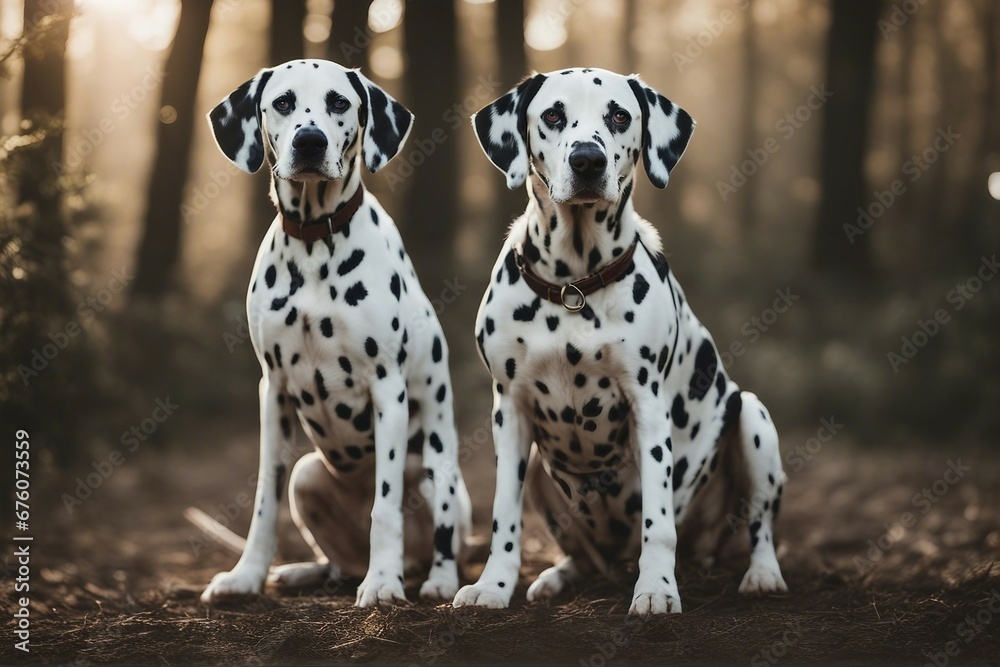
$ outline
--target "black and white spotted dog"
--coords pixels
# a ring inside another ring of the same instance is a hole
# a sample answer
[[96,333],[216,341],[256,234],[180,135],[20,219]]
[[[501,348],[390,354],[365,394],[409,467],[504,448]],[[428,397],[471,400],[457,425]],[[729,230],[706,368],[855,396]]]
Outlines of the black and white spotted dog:
[[[664,257],[656,229],[635,213],[630,195],[640,155],[653,185],[664,188],[695,127],[687,113],[637,78],[596,69],[574,69],[533,76],[474,116],[474,126],[487,157],[505,173],[510,189],[529,181],[528,210],[512,225],[475,323],[481,354],[494,379],[494,439],[498,460],[491,555],[478,583],[460,589],[453,605],[507,606],[519,576],[523,486],[545,516],[566,558],[541,574],[528,590],[528,600],[547,599],[581,576],[604,569],[612,560],[638,558],[639,573],[629,613],[637,615],[682,611],[674,569],[678,529],[701,524],[697,534],[719,536],[727,527],[724,517],[734,493],[760,499],[749,518],[752,561],[739,589],[744,594],[786,590],[776,556],[771,524],[779,508],[783,479],[776,429],[760,401],[727,378],[708,330],[697,321]],[[532,441],[540,454],[528,461]]]
[[[458,589],[456,551],[470,520],[469,499],[458,465],[447,345],[429,300],[422,291],[393,221],[361,184],[362,161],[372,173],[384,166],[405,142],[413,119],[408,110],[361,74],[324,60],[301,60],[263,70],[241,86],[209,114],[218,147],[239,167],[253,174],[267,161],[272,175],[272,197],[280,211],[259,249],[248,295],[249,330],[263,373],[260,389],[261,438],[258,486],[246,549],[233,570],[216,576],[201,597],[206,602],[223,595],[260,592],[276,550],[276,521],[296,415],[316,449],[299,460],[290,474],[289,493],[294,520],[318,560],[271,569],[272,580],[299,585],[341,575],[364,576],[355,603],[363,607],[404,599],[404,560],[430,574],[421,589],[421,596],[450,599]],[[406,503],[413,510],[404,521],[403,494],[416,492],[424,476],[433,481],[428,502]]]

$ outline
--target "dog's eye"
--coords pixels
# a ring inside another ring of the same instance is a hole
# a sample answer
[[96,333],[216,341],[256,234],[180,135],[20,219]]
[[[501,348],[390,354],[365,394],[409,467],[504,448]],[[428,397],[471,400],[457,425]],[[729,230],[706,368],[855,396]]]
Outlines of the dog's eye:
[[288,99],[284,98],[277,98],[273,103],[274,109],[282,113],[288,112],[291,108],[291,104]]
[[561,112],[554,108],[550,108],[543,113],[543,120],[551,124],[556,124],[560,122],[562,118]]
[[341,97],[335,100],[332,105],[332,109],[336,111],[340,112],[344,111],[349,108],[350,104],[346,99]]
[[622,109],[618,109],[613,116],[613,120],[615,124],[622,125],[626,125],[631,121],[631,117],[629,113]]

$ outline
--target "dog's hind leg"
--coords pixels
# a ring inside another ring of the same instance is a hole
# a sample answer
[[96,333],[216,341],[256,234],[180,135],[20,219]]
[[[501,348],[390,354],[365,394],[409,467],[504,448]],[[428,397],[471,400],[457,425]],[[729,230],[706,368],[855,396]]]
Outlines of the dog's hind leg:
[[744,488],[750,509],[748,518],[751,549],[750,566],[742,581],[739,591],[745,594],[756,594],[787,590],[776,556],[773,527],[773,522],[778,514],[785,476],[782,470],[777,431],[764,406],[755,395],[749,392],[741,392],[742,406],[739,425],[740,431],[739,444],[742,448],[742,456],[747,483]]
[[[339,579],[343,554],[338,553],[337,545],[354,544],[352,539],[342,539],[349,536],[341,533],[339,541],[334,533],[338,524],[341,529],[350,531],[353,538],[357,532],[331,514],[340,507],[341,499],[336,497],[335,488],[336,481],[324,463],[320,452],[310,452],[301,458],[294,467],[289,481],[289,497],[292,519],[304,540],[316,556],[316,561],[287,564],[271,568],[268,580],[280,586],[295,587],[318,585],[329,579]],[[363,571],[367,558],[367,553],[353,559],[359,562]]]
[[[534,447],[530,455],[526,480],[526,497],[530,508],[545,517],[549,533],[565,556],[553,566],[543,570],[529,587],[527,593],[527,601],[538,601],[552,598],[584,577],[604,568],[604,563],[591,541],[582,531],[582,525],[596,509],[591,509],[586,500],[582,499],[572,507],[543,468],[541,454]],[[595,557],[600,564],[595,567],[593,562]]]

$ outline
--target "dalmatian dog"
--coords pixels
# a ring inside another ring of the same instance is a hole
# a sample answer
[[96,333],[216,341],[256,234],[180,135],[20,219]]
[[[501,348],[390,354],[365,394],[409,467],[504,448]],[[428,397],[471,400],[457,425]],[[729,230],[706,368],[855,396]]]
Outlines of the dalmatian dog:
[[[363,577],[355,603],[363,608],[404,599],[404,566],[428,574],[420,592],[422,597],[451,599],[459,587],[455,554],[471,520],[468,494],[459,469],[447,345],[430,302],[423,292],[393,221],[361,183],[362,166],[375,173],[395,155],[409,134],[413,117],[405,107],[357,71],[323,60],[300,60],[265,69],[236,89],[208,115],[220,150],[241,169],[252,174],[268,163],[278,213],[259,249],[248,292],[249,333],[263,372],[259,395],[261,425],[259,471],[252,520],[244,552],[233,570],[216,575],[201,597],[205,603],[229,594],[259,593],[268,577],[280,584],[303,585],[345,575]],[[287,468],[294,462],[288,480],[292,517],[317,560],[269,569],[276,552],[276,522]],[[316,449],[295,462],[291,459],[296,416]]]
[[518,579],[523,490],[545,517],[566,558],[544,572],[528,587],[528,600],[550,599],[576,580],[605,570],[612,561],[638,561],[639,572],[629,612],[639,616],[682,611],[674,565],[679,528],[693,527],[717,541],[728,528],[724,516],[739,497],[759,499],[748,518],[752,557],[739,591],[749,594],[786,590],[775,552],[771,525],[779,509],[783,480],[776,429],[760,400],[728,379],[708,330],[699,323],[669,267],[655,228],[635,212],[631,196],[640,157],[654,186],[664,188],[696,125],[686,112],[636,77],[595,69],[570,69],[532,76],[475,115],[472,120],[482,148],[513,189],[528,182],[528,210],[512,224],[478,313],[476,334],[482,358],[493,377],[493,427],[497,467],[490,557],[478,582],[460,589],[453,606],[507,607]]

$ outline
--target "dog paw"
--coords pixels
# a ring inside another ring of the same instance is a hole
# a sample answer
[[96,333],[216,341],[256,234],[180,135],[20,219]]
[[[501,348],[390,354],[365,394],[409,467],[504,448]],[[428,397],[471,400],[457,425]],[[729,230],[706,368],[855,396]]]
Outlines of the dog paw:
[[508,608],[510,594],[495,584],[478,583],[473,585],[468,585],[459,590],[453,601],[453,607],[474,606],[496,609]]
[[553,598],[563,590],[565,582],[560,573],[555,568],[551,568],[542,572],[538,577],[529,587],[527,593],[527,601],[532,602],[546,600]]
[[682,609],[679,599],[671,595],[663,593],[639,593],[634,596],[628,615],[637,616],[647,616],[655,614],[676,613],[681,613]]
[[273,567],[268,574],[267,581],[281,587],[295,588],[322,584],[328,579],[339,579],[339,572],[336,567],[328,563],[304,562],[302,563],[294,563]]
[[406,601],[402,576],[389,576],[382,574],[377,574],[369,571],[357,590],[356,607],[367,608],[379,605],[386,605]]
[[787,586],[776,563],[772,565],[752,565],[745,575],[739,588],[739,593],[747,595],[758,595],[777,592],[787,592]]
[[420,592],[420,598],[436,600],[448,600],[453,598],[459,589],[457,572],[453,567],[450,572],[443,568],[434,568],[431,572],[428,578],[421,587]]
[[265,576],[246,570],[235,569],[228,572],[223,572],[215,575],[210,583],[201,596],[201,601],[207,604],[225,596],[248,595],[260,594],[263,588]]
[[632,601],[628,615],[637,616],[648,616],[654,614],[678,613],[682,611],[679,593],[675,584],[667,583],[665,579],[652,580],[640,577],[635,587]]

